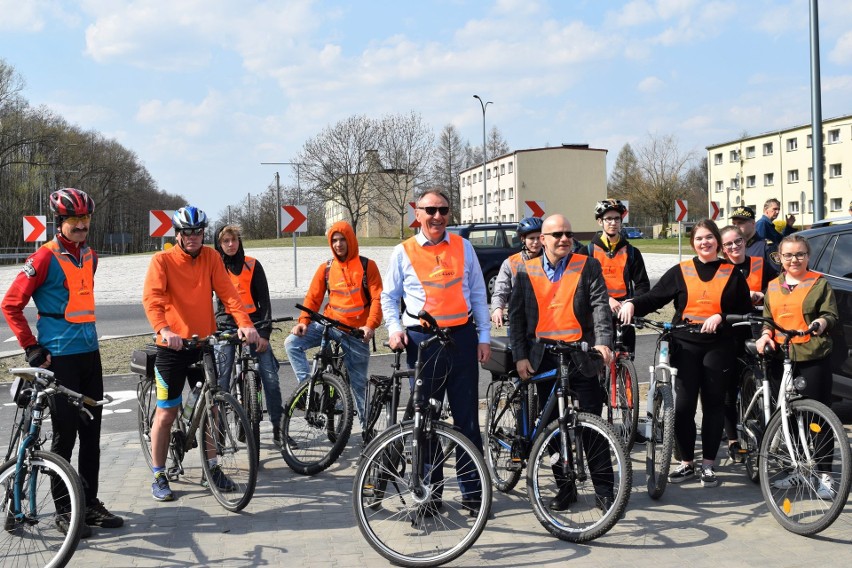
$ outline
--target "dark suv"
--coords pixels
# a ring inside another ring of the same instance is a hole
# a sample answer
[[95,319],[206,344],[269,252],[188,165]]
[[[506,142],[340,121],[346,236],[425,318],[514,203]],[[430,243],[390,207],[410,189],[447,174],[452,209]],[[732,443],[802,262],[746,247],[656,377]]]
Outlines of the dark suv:
[[809,266],[812,270],[822,273],[833,289],[838,307],[840,324],[832,331],[833,342],[832,362],[833,366],[833,395],[847,399],[852,399],[852,355],[850,351],[850,341],[852,341],[852,216],[847,218],[827,220],[833,224],[816,227],[799,233],[808,240],[811,250]]
[[521,250],[521,242],[516,230],[518,223],[472,223],[474,224],[448,226],[447,230],[457,234],[469,240],[475,249],[482,271],[485,280],[489,303],[494,288],[494,284],[500,268],[504,260],[513,254]]

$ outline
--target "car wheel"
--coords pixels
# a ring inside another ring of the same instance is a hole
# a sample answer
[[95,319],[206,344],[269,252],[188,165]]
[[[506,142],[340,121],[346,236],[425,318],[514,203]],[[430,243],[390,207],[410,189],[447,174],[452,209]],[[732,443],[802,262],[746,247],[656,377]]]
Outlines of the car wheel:
[[493,293],[496,281],[498,275],[498,271],[494,271],[486,275],[485,279],[487,291],[487,297],[489,304]]

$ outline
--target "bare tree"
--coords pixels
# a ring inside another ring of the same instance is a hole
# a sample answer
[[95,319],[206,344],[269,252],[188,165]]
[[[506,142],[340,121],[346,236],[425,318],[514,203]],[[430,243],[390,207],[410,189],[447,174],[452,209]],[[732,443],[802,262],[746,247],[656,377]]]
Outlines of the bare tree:
[[[511,150],[509,145],[503,137],[502,133],[497,126],[493,126],[488,134],[486,142],[488,161],[497,157],[509,153]],[[471,150],[469,161],[469,166],[477,164],[482,164],[483,160],[482,150],[482,146],[474,146]]]
[[466,149],[456,129],[452,124],[447,124],[439,134],[433,173],[434,183],[450,197],[450,222],[454,224],[461,221],[460,172],[467,167]]
[[631,205],[636,204],[663,225],[663,229],[666,233],[673,213],[675,200],[686,198],[684,178],[694,159],[692,152],[683,154],[679,148],[676,137],[672,135],[660,136],[649,135],[648,139],[636,152],[638,175],[634,181],[630,193]]

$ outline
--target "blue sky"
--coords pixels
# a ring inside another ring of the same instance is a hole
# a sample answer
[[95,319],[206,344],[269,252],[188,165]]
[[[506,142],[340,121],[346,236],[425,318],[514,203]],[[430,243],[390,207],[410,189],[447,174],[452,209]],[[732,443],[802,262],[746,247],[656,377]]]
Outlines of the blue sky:
[[[560,0],[435,0],[389,1],[85,0],[80,2],[0,0],[0,55],[26,79],[25,97],[34,105],[44,104],[83,129],[96,129],[136,152],[163,190],[182,194],[214,216],[251,193],[263,192],[280,168],[283,183],[295,182],[295,173],[286,166],[261,166],[261,162],[293,160],[304,142],[327,126],[349,116],[417,112],[437,131],[450,122],[472,145],[481,141],[482,113],[473,93],[495,103],[487,111],[487,126],[497,125],[513,149],[581,142],[609,150],[608,168],[625,143],[640,144],[651,134],[676,136],[683,150],[702,156],[708,144],[810,122],[808,1],[638,0],[629,2]],[[819,5],[824,118],[852,113],[852,1],[824,0]]]

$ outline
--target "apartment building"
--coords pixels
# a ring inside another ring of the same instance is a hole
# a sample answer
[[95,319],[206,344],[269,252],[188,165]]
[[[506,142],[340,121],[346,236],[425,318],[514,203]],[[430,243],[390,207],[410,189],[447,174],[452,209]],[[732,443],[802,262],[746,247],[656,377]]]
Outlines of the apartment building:
[[[720,219],[727,222],[730,211],[741,205],[752,207],[758,215],[762,214],[762,206],[767,199],[776,198],[781,202],[782,215],[795,214],[797,226],[813,224],[813,196],[812,133],[811,124],[791,128],[743,138],[707,147],[708,157],[709,201],[718,202],[720,209]],[[852,114],[823,121],[824,164],[820,171],[823,176],[823,218],[847,215],[847,209],[852,198]]]
[[516,222],[525,216],[524,201],[535,201],[544,205],[545,215],[560,213],[568,217],[575,232],[583,234],[594,233],[598,227],[594,219],[594,204],[606,197],[606,150],[590,148],[584,144],[567,144],[557,147],[520,150],[488,160],[484,174],[482,163],[460,172],[461,219],[463,223],[478,222]]

